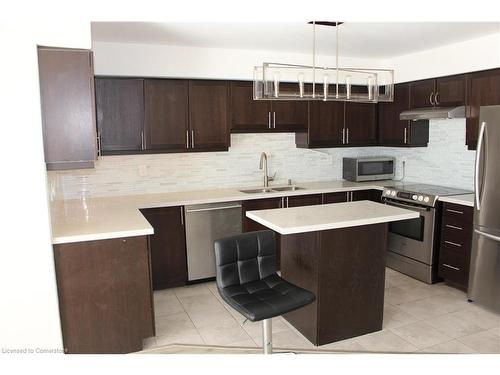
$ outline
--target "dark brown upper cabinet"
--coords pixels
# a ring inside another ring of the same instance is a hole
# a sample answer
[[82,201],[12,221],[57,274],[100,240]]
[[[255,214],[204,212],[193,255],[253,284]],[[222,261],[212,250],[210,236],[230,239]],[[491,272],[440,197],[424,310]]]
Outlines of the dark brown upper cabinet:
[[97,119],[103,155],[150,153],[208,151],[226,151],[229,146],[228,95],[228,84],[224,81],[161,79],[110,78],[96,78],[97,88]]
[[191,80],[189,83],[189,125],[190,149],[194,151],[227,151],[229,146],[228,93],[228,83],[224,81]]
[[146,79],[144,84],[145,126],[144,136],[145,140],[145,148],[148,150],[154,150],[178,152],[188,149],[188,121],[189,117],[188,106],[188,81],[183,80]]
[[83,168],[93,168],[97,156],[96,139],[94,88],[92,54],[91,50],[65,49],[60,48],[38,47],[38,56],[42,119],[45,161],[48,170]]
[[443,77],[435,79],[430,79],[412,82],[410,84],[410,108],[441,107],[458,106],[465,105],[466,99],[466,75],[461,74],[458,75]]
[[345,141],[344,145],[353,146],[368,146],[377,144],[377,104],[365,103],[345,102]]
[[377,144],[377,108],[376,104],[346,102],[338,102],[330,101],[326,102],[318,101],[311,101],[309,104],[309,119],[307,132],[296,133],[296,144],[298,147],[311,148],[321,148],[345,146],[369,146]]
[[428,122],[424,121],[416,121],[400,120],[399,114],[406,110],[410,109],[410,83],[403,83],[394,85],[394,102],[380,102],[378,105],[378,141],[381,146],[402,147],[426,147],[429,139],[429,131]]
[[321,101],[311,101],[309,104],[309,118],[307,132],[300,133],[296,133],[296,143],[298,147],[311,148],[336,147],[343,144],[344,118],[344,102],[339,102],[329,101],[325,102]]
[[434,105],[433,97],[434,99],[436,79],[429,79],[425,80],[410,82],[410,108],[420,108],[433,107]]
[[479,130],[479,116],[480,106],[496,105],[500,105],[500,69],[496,69],[492,70],[484,71],[468,74],[468,116],[466,122],[466,143],[469,149],[476,149]]
[[435,106],[440,107],[462,106],[466,104],[466,77],[465,73],[460,75],[457,75],[439,78],[436,79],[436,91],[434,96],[434,100]]
[[[253,83],[246,81],[234,81],[230,83],[230,110],[231,132],[294,132],[305,131],[307,127],[307,120],[308,106],[307,101],[265,100],[253,100]],[[283,83],[280,86],[280,91],[295,90],[295,85],[291,84]]]
[[136,153],[145,150],[144,131],[144,79],[136,79],[96,78],[96,87],[97,123],[100,140],[101,154],[106,155]]
[[165,207],[161,208],[144,209],[140,210],[154,229],[154,234],[149,236],[149,242],[151,258],[152,279],[153,289],[158,290],[186,285],[187,279],[187,264],[183,207]]
[[258,101],[253,99],[253,83],[246,81],[234,81],[230,83],[230,110],[231,132],[265,132],[271,130],[271,101]]
[[[287,132],[298,132],[305,131],[307,127],[308,111],[308,105],[307,101],[288,101],[279,100],[275,101],[272,101],[271,108],[272,114],[271,125],[272,131]],[[288,90],[296,90],[296,85],[292,84],[285,84],[280,84],[280,90],[284,92]]]

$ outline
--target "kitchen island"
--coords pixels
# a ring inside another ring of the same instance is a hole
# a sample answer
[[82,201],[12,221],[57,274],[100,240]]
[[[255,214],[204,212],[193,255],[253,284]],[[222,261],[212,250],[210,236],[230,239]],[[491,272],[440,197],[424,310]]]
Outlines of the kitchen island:
[[321,345],[381,330],[383,321],[386,246],[387,244],[388,222],[418,218],[417,212],[368,201],[351,202],[267,210],[251,211],[245,213],[247,217],[281,234],[281,276],[286,280],[310,291],[316,295],[316,302],[283,316],[290,323],[315,345]]

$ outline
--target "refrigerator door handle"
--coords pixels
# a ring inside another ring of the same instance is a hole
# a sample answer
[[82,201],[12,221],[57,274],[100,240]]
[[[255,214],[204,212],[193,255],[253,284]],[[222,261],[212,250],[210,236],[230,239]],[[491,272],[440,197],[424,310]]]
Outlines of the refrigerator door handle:
[[476,207],[478,211],[480,210],[480,206],[481,204],[480,199],[479,176],[479,166],[482,152],[482,148],[483,144],[484,134],[486,130],[486,122],[482,122],[481,125],[479,136],[476,156],[475,167],[475,179],[474,184]]
[[493,235],[488,233],[486,233],[477,229],[473,230],[480,235],[481,235],[495,241],[500,242],[500,237],[498,236]]

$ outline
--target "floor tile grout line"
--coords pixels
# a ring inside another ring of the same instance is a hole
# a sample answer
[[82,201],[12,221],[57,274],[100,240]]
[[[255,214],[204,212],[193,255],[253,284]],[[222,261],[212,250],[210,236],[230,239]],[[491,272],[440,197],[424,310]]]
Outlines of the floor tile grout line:
[[194,328],[204,344],[207,345],[204,338],[203,337],[200,333],[197,327],[194,323],[189,314],[185,308],[182,302],[179,298],[175,292],[173,292],[174,295],[177,300],[181,306],[183,310],[193,325]]

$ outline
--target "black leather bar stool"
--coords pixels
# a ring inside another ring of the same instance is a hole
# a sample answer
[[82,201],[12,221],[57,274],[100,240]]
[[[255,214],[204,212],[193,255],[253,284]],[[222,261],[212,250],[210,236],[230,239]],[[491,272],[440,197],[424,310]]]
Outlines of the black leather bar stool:
[[276,274],[276,260],[275,237],[274,232],[266,230],[246,233],[221,239],[215,241],[216,273],[216,280],[219,293],[226,302],[250,321],[263,321],[263,350],[265,354],[272,354],[272,318],[302,307],[314,301],[316,297],[313,293],[287,282]]

